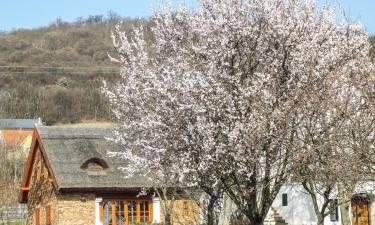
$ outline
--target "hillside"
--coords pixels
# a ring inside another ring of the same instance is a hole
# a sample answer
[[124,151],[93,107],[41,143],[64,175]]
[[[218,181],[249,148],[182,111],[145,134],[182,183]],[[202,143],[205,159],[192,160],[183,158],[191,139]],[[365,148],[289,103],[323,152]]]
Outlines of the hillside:
[[0,118],[34,118],[41,117],[45,123],[49,125],[59,123],[74,123],[87,120],[93,120],[106,121],[111,119],[107,101],[100,93],[100,87],[103,79],[110,82],[115,81],[119,73],[119,66],[109,61],[108,54],[114,54],[111,37],[111,31],[118,22],[122,19],[124,29],[128,29],[132,26],[137,26],[144,21],[138,20],[124,19],[110,12],[107,17],[100,16],[91,16],[86,19],[79,18],[75,23],[66,23],[58,20],[47,27],[29,30],[17,30],[12,32],[0,34]]
[[[115,54],[112,44],[111,31],[119,21],[123,21],[123,29],[129,29],[142,23],[147,24],[144,20],[122,18],[111,11],[106,17],[99,15],[86,18],[79,18],[73,23],[66,23],[58,19],[48,27],[29,30],[18,30],[8,33],[0,33],[0,118],[34,118],[41,117],[46,124],[50,125],[60,123],[75,123],[85,121],[107,121],[112,119],[107,100],[99,93],[103,78],[110,82],[116,81],[119,71],[119,65],[111,62],[106,54]],[[371,49],[371,52],[375,59],[375,49]],[[371,42],[375,44],[375,37],[371,37]]]

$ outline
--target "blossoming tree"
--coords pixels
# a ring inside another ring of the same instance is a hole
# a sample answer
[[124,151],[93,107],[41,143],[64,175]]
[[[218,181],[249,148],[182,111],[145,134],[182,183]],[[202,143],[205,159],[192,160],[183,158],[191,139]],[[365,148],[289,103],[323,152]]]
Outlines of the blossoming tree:
[[367,54],[367,35],[360,26],[347,23],[337,24],[333,8],[318,9],[315,1],[277,0],[201,0],[199,9],[191,12],[184,5],[173,11],[168,5],[162,5],[151,17],[151,30],[146,31],[150,41],[144,37],[146,32],[142,27],[133,29],[131,33],[124,32],[118,25],[113,35],[114,45],[119,54],[116,60],[122,64],[121,82],[113,86],[105,86],[104,91],[109,98],[116,118],[121,122],[122,128],[117,133],[117,139],[128,146],[121,154],[133,161],[129,171],[140,168],[162,181],[185,186],[198,186],[212,198],[221,186],[252,225],[262,224],[274,199],[282,186],[288,181],[302,150],[298,134],[312,108],[305,108],[307,97],[314,98],[314,93],[328,91],[318,88],[323,77],[332,76],[340,67],[339,78],[359,77],[366,72]]

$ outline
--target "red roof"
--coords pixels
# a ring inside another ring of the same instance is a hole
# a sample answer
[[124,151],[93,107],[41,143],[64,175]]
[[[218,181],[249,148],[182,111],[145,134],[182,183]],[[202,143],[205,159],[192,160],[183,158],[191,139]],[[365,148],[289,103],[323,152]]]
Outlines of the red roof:
[[33,131],[31,130],[2,130],[1,133],[3,144],[7,147],[16,147],[20,146],[23,142],[28,136],[32,136]]

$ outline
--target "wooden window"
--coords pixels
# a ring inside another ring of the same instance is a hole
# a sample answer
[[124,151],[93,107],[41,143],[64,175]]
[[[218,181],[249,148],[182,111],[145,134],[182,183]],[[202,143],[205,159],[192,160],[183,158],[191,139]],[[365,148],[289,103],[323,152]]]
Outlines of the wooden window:
[[288,204],[288,198],[287,194],[283,193],[285,194],[282,194],[282,206],[287,206]]
[[40,209],[39,208],[35,208],[35,225],[40,225]]
[[50,207],[49,205],[45,207],[46,215],[46,225],[50,225],[52,224],[51,221],[51,205]]
[[189,202],[187,201],[183,201],[183,215],[185,216],[189,216]]
[[142,223],[149,222],[149,215],[150,211],[149,210],[149,206],[148,201],[141,201],[140,204],[140,222]]
[[128,221],[127,224],[135,224],[137,221],[137,212],[136,201],[129,201],[128,203],[127,201],[128,211],[127,218],[126,220]]
[[101,218],[103,222],[103,225],[125,225],[151,223],[152,221],[152,201],[148,200],[108,200],[103,202],[100,206],[101,206],[100,212]]
[[330,221],[334,222],[339,220],[338,207],[338,201],[339,200],[335,199],[331,202],[330,211],[331,209],[330,217]]
[[112,206],[111,202],[105,202],[103,205],[103,224],[106,225],[112,225]]

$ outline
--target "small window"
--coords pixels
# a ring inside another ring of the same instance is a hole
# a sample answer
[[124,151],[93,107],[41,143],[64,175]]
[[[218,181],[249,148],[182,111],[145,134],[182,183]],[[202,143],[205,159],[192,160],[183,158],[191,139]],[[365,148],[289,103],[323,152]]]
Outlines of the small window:
[[108,167],[107,163],[103,160],[98,158],[91,158],[82,164],[81,169],[88,171],[96,172],[101,171],[102,171],[108,168]]
[[183,204],[183,215],[185,216],[189,216],[189,202],[188,201],[184,201]]
[[288,198],[287,194],[283,193],[285,194],[282,194],[282,206],[287,206],[288,204]]
[[338,201],[339,200],[335,199],[331,202],[330,211],[331,211],[330,216],[330,221],[334,222],[339,220],[338,207]]

